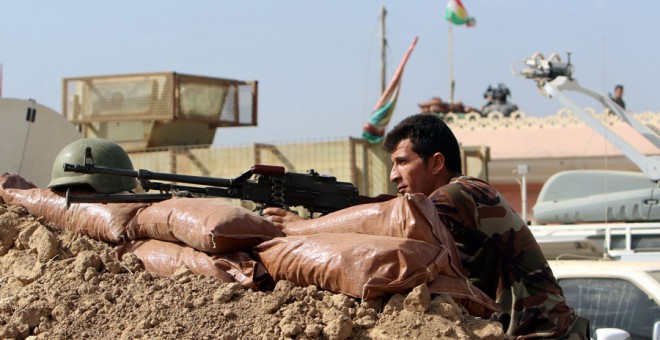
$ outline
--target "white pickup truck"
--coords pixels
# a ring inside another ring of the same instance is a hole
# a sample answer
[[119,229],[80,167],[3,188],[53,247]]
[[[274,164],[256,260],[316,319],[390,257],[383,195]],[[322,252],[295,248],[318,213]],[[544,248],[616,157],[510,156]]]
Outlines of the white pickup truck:
[[589,319],[592,332],[592,336],[599,333],[595,330],[609,328],[616,328],[627,331],[632,339],[660,339],[660,261],[584,260],[560,260],[549,262],[554,274],[563,290],[568,303],[574,308],[578,314]]
[[[578,314],[589,319],[592,335],[599,339],[647,339],[660,340],[660,223],[649,222],[645,223],[615,223],[529,226],[531,230],[545,254],[570,306],[574,308]],[[625,331],[624,335],[620,337],[614,335],[613,328]]]
[[[544,253],[553,272],[559,283],[570,306],[574,308],[578,314],[589,319],[592,336],[596,335],[596,339],[647,339],[660,340],[660,222],[636,223],[615,223],[529,226]],[[617,335],[613,332],[614,328],[625,331]]]

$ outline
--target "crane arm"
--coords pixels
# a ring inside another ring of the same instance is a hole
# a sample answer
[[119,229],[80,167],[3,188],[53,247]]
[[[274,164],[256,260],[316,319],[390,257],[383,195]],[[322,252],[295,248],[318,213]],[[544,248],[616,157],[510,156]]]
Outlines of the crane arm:
[[563,93],[563,91],[574,91],[590,97],[607,107],[638,133],[660,149],[660,137],[618,106],[609,98],[583,87],[572,77],[573,69],[569,59],[568,63],[562,63],[556,54],[552,54],[550,58],[546,59],[538,53],[524,61],[528,68],[514,73],[536,81],[539,89],[543,95],[555,99],[568,108],[591,128],[616,147],[629,159],[652,181],[660,181],[660,156],[647,156],[643,154],[596,119]]

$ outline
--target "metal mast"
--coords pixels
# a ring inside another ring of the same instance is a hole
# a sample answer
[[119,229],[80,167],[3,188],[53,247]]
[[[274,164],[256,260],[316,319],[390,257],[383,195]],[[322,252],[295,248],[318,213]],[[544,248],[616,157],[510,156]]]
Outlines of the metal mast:
[[381,8],[381,17],[380,15],[381,23],[381,94],[384,93],[387,87],[386,79],[386,58],[387,40],[385,34],[385,19],[387,12],[383,5]]

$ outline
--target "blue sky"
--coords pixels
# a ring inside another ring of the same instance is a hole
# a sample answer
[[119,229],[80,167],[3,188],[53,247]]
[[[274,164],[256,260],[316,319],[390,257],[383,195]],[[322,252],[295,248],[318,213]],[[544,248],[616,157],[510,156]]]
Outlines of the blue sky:
[[[3,18],[0,22],[0,61],[3,65],[3,98],[31,98],[61,113],[62,78],[82,76],[171,71],[215,77],[259,81],[259,127],[223,128],[216,135],[215,145],[231,145],[258,142],[298,141],[358,136],[380,95],[380,8],[387,8],[388,76],[392,74],[415,35],[420,39],[405,69],[398,107],[391,124],[419,111],[417,104],[434,96],[449,98],[448,24],[443,17],[446,0],[354,1],[346,0],[324,1],[172,1],[33,1],[0,1]],[[467,11],[478,20],[475,28],[453,26],[455,99],[476,107],[483,105],[483,93],[489,84],[503,82],[511,89],[513,102],[530,116],[546,116],[561,108],[558,103],[539,94],[533,82],[510,74],[512,66],[537,51],[547,55],[556,51],[563,59],[570,50],[580,84],[601,93],[611,92],[616,83],[624,84],[628,109],[633,112],[660,111],[657,81],[660,77],[660,1],[570,0],[541,1],[519,0],[464,0]],[[586,101],[585,105],[597,107],[594,102]]]

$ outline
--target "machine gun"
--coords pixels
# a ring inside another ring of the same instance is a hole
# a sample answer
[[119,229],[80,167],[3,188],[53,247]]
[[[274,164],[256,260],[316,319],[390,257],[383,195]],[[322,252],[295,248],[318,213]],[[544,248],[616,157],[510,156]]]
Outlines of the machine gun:
[[[145,170],[131,170],[94,166],[91,147],[85,149],[84,164],[63,164],[64,171],[88,174],[104,174],[137,178],[145,191],[156,190],[161,194],[108,194],[84,196],[75,196],[67,194],[67,206],[72,203],[156,202],[175,197],[211,196],[240,199],[255,202],[260,213],[265,207],[272,206],[287,209],[294,206],[302,206],[312,215],[316,213],[324,214],[362,203],[375,202],[380,199],[359,195],[357,188],[349,182],[338,182],[334,176],[322,175],[313,170],[308,170],[306,174],[285,172],[285,167],[268,165],[255,165],[238,177],[231,179],[162,173]],[[193,186],[151,181],[152,180],[199,185]]]

